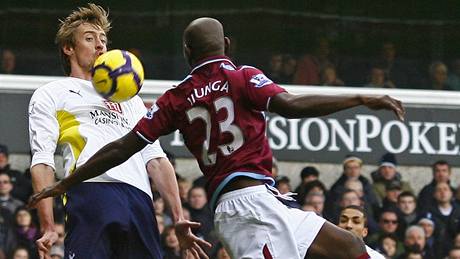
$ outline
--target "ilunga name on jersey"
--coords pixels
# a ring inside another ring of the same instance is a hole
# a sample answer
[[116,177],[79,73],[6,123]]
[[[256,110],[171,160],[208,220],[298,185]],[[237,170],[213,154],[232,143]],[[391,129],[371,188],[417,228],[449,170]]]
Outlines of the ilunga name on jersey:
[[226,80],[223,84],[221,80],[216,80],[218,81],[210,82],[206,85],[200,88],[195,88],[191,94],[187,97],[188,102],[192,105],[198,100],[206,96],[212,92],[224,92],[228,93],[229,89],[229,86],[227,81]]

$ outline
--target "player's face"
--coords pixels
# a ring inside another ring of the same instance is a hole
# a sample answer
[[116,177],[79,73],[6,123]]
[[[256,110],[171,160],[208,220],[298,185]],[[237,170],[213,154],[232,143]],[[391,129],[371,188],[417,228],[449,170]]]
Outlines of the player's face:
[[74,34],[75,42],[75,46],[65,53],[68,54],[70,59],[71,65],[77,66],[85,72],[90,72],[96,58],[107,51],[107,38],[105,32],[99,27],[95,25],[87,23],[83,23],[78,26]]
[[365,226],[365,220],[364,215],[361,211],[354,209],[349,208],[342,211],[340,217],[338,226],[355,234],[361,238],[363,238],[368,235],[367,234],[367,229]]

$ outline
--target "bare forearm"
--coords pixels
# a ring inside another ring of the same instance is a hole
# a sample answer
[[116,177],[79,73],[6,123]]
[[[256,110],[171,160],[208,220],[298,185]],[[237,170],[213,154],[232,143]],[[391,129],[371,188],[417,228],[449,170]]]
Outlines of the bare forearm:
[[174,223],[182,219],[183,219],[183,215],[181,203],[179,196],[179,192],[176,177],[172,166],[167,158],[151,159],[147,165],[147,169],[149,174],[153,180],[156,185],[161,196],[165,202],[171,210],[172,215]]
[[367,98],[359,95],[349,96],[302,95],[294,95],[286,94],[280,98],[274,97],[270,105],[270,110],[288,118],[293,118],[314,117],[328,115],[346,109],[364,104]]
[[[31,170],[32,183],[35,194],[40,191],[46,187],[51,186],[54,182],[55,174],[54,176],[54,171],[51,167],[44,164],[37,164],[32,167]],[[37,209],[41,228],[42,232],[49,230],[54,230],[53,202],[53,198],[49,198],[41,201],[37,204]]]

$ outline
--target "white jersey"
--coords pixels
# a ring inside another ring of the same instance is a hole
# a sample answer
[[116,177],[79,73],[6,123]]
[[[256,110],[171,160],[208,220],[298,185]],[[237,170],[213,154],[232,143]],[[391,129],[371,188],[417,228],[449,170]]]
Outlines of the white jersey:
[[385,259],[385,256],[384,256],[378,252],[374,250],[366,245],[366,251],[370,257],[370,259]]
[[[30,100],[29,109],[29,125],[30,145],[33,156],[31,166],[42,163],[55,168],[54,161],[54,154],[58,145],[62,147],[64,160],[65,176],[71,174],[75,169],[82,165],[95,153],[105,145],[127,134],[146,113],[146,109],[140,97],[136,96],[130,100],[122,103],[109,102],[97,94],[90,81],[70,77],[49,83],[37,89]],[[123,182],[138,188],[152,197],[151,190],[145,165],[150,159],[166,156],[160,146],[158,140],[139,152],[122,164],[97,177],[88,180],[85,182]]]

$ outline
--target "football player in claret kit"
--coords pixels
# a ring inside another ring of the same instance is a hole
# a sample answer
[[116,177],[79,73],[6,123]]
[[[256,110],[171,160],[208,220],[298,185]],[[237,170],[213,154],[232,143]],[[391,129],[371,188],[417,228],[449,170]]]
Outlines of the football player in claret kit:
[[[29,128],[31,149],[33,154],[31,166],[32,181],[35,190],[40,191],[54,182],[54,154],[58,145],[62,146],[67,177],[104,145],[128,133],[145,114],[146,109],[139,95],[123,103],[109,102],[97,94],[91,83],[91,69],[96,58],[107,51],[107,34],[110,28],[107,12],[100,6],[90,4],[73,12],[61,22],[56,38],[68,77],[46,84],[35,91],[31,99],[29,109]],[[147,170],[156,183],[163,198],[169,203],[176,226],[176,232],[183,248],[188,248],[197,255],[204,252],[194,245],[206,244],[192,234],[189,227],[200,224],[184,221],[174,172],[159,143],[155,142],[130,158],[123,164],[68,190],[64,198],[66,219],[65,258],[161,258],[162,254],[158,229],[154,215],[152,196]],[[52,198],[39,202],[38,207],[42,236],[37,242],[40,258],[49,258],[50,248],[58,238],[54,226]]]
[[161,136],[179,129],[189,150],[193,153],[207,181],[207,190],[215,215],[215,226],[220,239],[232,258],[346,258],[368,258],[363,241],[352,234],[333,225],[313,213],[287,207],[279,200],[284,198],[271,185],[275,182],[271,176],[272,156],[265,133],[265,118],[263,112],[268,111],[290,118],[298,118],[324,115],[360,105],[364,105],[372,109],[384,109],[393,111],[402,120],[404,115],[404,109],[400,102],[387,96],[376,97],[356,95],[352,96],[326,96],[292,95],[274,83],[259,70],[248,66],[237,67],[224,55],[231,41],[225,37],[221,23],[213,18],[200,18],[195,20],[185,29],[183,39],[184,54],[192,69],[189,75],[178,85],[161,96],[135,128],[122,138],[107,145],[69,177],[35,195],[31,205],[41,198],[58,195],[79,182],[99,174],[122,162]]

